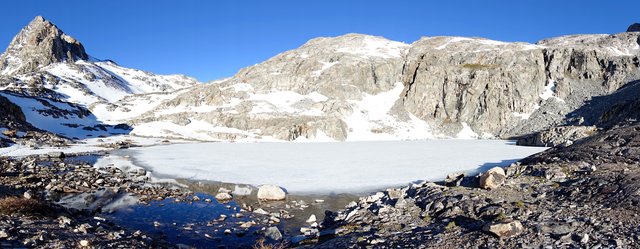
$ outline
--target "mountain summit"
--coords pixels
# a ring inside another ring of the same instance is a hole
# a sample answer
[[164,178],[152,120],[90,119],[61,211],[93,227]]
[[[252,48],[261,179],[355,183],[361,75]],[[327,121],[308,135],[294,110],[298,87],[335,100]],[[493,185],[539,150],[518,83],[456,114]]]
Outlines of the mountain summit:
[[65,33],[52,23],[41,16],[37,16],[25,27],[24,27],[12,41],[5,52],[0,57],[0,74],[12,74],[30,72],[34,71],[38,68],[58,62],[72,62],[78,60],[86,60],[89,58],[82,44],[78,41]]

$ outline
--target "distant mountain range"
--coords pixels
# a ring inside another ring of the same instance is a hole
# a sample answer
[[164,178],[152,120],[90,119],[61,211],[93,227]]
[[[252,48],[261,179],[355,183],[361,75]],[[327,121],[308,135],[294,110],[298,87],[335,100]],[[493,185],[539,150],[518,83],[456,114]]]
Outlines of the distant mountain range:
[[306,140],[318,141],[389,140],[457,137],[464,138],[512,138],[563,125],[604,125],[608,120],[620,118],[615,109],[637,100],[634,87],[640,77],[640,32],[626,32],[617,34],[573,35],[543,40],[535,44],[502,42],[478,38],[452,37],[424,37],[410,45],[369,35],[351,34],[330,38],[316,38],[296,49],[281,53],[262,63],[241,70],[233,77],[206,83],[181,75],[160,75],[122,67],[111,61],[92,58],[80,42],[65,34],[53,24],[41,17],[37,17],[20,31],[0,58],[0,96],[21,108],[24,118],[14,111],[1,111],[0,116],[11,117],[0,119],[0,128],[21,130],[29,127],[71,138],[83,138],[123,133],[142,136],[191,139],[207,141]]

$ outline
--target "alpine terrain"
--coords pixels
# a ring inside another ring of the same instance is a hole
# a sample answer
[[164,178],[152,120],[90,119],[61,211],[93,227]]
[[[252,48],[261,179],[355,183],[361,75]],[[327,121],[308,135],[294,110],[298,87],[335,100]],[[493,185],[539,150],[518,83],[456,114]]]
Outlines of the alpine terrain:
[[[178,229],[176,223],[148,220],[147,229],[197,230],[197,238],[180,236],[176,239],[234,244],[248,237],[266,239],[267,246],[338,248],[349,247],[402,248],[410,247],[603,248],[640,247],[640,184],[640,124],[640,24],[634,24],[622,33],[570,35],[542,40],[535,43],[504,42],[474,37],[424,37],[410,44],[362,34],[315,38],[292,50],[283,52],[259,64],[241,69],[232,77],[204,83],[184,75],[160,75],[121,66],[115,62],[92,57],[84,45],[39,15],[18,33],[0,57],[0,227],[0,247],[182,247],[162,232],[130,231],[100,216],[117,205],[161,203],[161,208],[178,206],[187,211],[222,202],[200,228],[192,223]],[[404,188],[391,188],[347,202],[337,210],[327,210],[322,217],[311,216],[306,222],[296,223],[295,235],[278,225],[310,206],[322,207],[323,200],[287,202],[288,193],[276,186],[218,188],[211,197],[192,193],[205,185],[156,179],[127,156],[119,158],[124,167],[116,167],[117,152],[110,156],[108,149],[160,143],[215,141],[242,142],[267,141],[355,141],[445,139],[451,138],[516,140],[519,145],[553,147],[504,168],[496,166],[481,174],[453,173],[441,182],[417,181]],[[70,156],[53,149],[89,146],[91,151],[69,150]],[[258,192],[255,201],[244,197],[254,192]],[[194,215],[182,210],[171,215]]]

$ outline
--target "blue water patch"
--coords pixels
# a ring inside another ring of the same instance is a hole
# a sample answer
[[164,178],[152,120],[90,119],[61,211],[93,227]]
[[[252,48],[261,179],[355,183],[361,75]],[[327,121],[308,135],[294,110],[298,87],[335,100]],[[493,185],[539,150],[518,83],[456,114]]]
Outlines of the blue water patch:
[[[234,248],[251,248],[257,240],[263,237],[260,233],[262,226],[256,225],[246,228],[241,228],[240,224],[253,220],[265,218],[246,212],[242,212],[242,217],[236,217],[236,214],[240,213],[241,207],[234,202],[224,203],[218,203],[213,196],[198,193],[199,201],[185,201],[177,202],[172,198],[159,201],[152,201],[147,204],[139,204],[120,209],[112,213],[106,214],[110,220],[124,228],[134,231],[139,230],[151,235],[161,238],[172,244],[181,244],[197,248],[227,247]],[[201,201],[210,198],[211,202]],[[232,233],[225,235],[225,230]],[[227,219],[220,219],[224,215]]]

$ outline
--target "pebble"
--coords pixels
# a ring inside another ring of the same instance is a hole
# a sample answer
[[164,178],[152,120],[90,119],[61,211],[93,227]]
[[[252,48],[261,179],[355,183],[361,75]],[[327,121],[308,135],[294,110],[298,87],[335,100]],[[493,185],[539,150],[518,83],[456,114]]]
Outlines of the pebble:
[[88,247],[90,244],[91,243],[87,240],[81,240],[80,242],[80,246],[84,247]]

